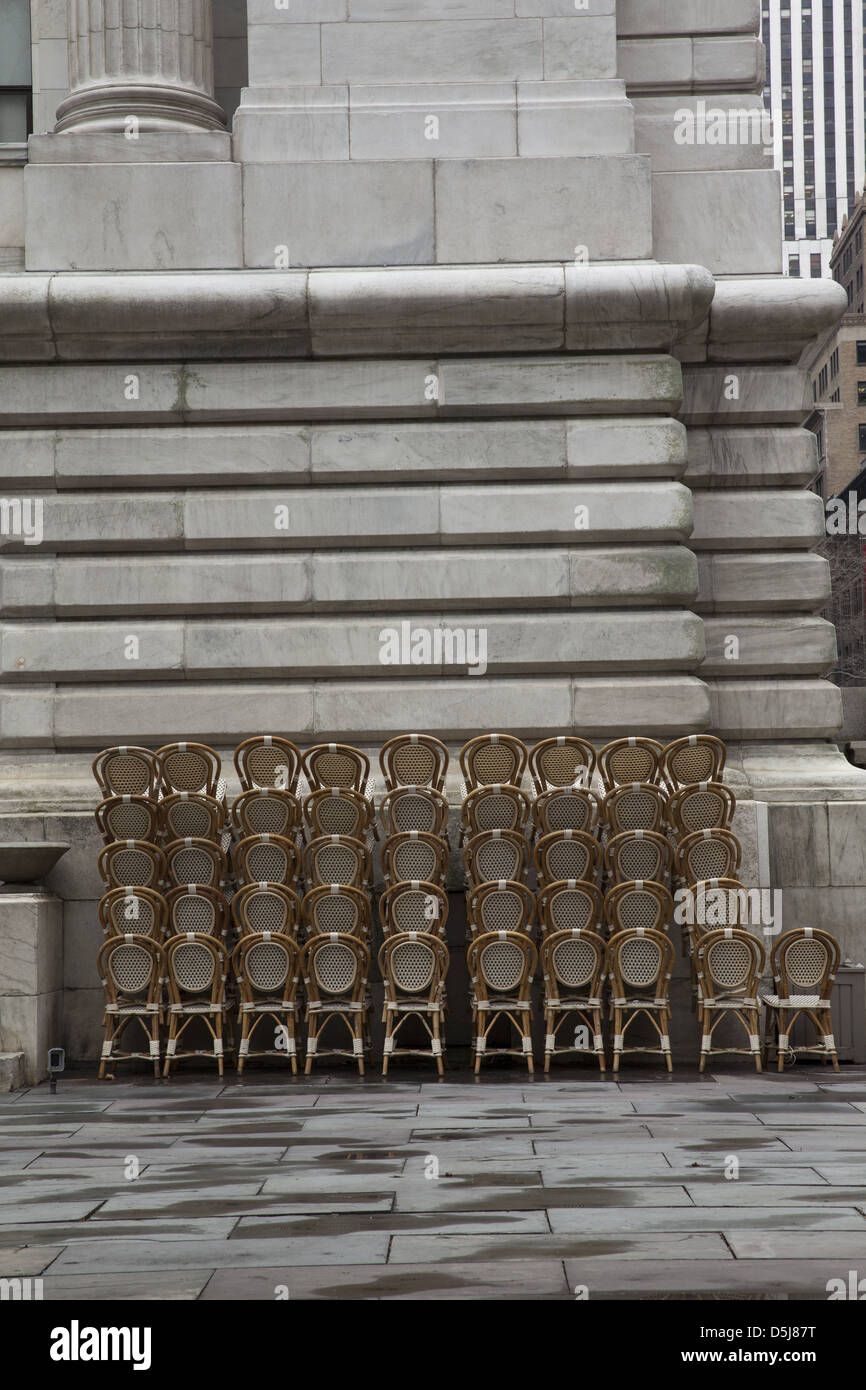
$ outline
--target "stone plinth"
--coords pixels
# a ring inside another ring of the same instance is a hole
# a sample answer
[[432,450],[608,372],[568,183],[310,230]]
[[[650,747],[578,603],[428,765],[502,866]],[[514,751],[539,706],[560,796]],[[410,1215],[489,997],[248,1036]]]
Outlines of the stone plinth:
[[62,1046],[63,959],[63,902],[52,894],[35,889],[16,892],[0,891],[0,1053],[23,1053],[24,1084],[36,1084],[47,1076],[47,1054],[50,1047]]

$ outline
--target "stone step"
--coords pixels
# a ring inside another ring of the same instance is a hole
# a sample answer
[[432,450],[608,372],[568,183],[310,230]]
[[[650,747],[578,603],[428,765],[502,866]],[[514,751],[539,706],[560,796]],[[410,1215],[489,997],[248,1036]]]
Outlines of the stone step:
[[[600,545],[609,542],[682,542],[688,538],[693,524],[691,493],[678,482],[552,483],[541,488],[529,485],[381,487],[284,490],[235,490],[177,493],[74,493],[48,495],[31,515],[34,526],[42,522],[41,552],[113,552],[234,549],[293,550],[330,547],[449,546],[544,543]],[[35,545],[22,534],[0,536],[0,549],[34,554]],[[783,530],[797,508],[785,498]],[[764,524],[766,535],[775,512],[771,499]]]
[[758,680],[709,680],[707,684],[711,698],[713,731],[722,738],[775,740],[817,738],[833,739],[842,722],[842,703],[840,689],[826,681],[801,679]]
[[550,608],[597,608],[692,604],[697,584],[696,558],[684,545],[624,546],[605,547],[481,549],[471,552],[441,548],[342,553],[304,551],[279,555],[257,553],[41,558],[34,553],[25,558],[0,560],[0,613],[7,617],[50,616],[155,616],[165,614],[359,611],[446,610]]
[[813,406],[808,374],[796,366],[730,363],[723,366],[707,365],[688,365],[683,372],[684,397],[680,416],[689,428],[711,426],[801,426]]
[[0,673],[4,680],[98,681],[102,680],[312,678],[388,679],[398,675],[421,680],[450,675],[496,676],[564,672],[645,672],[695,670],[704,657],[703,622],[691,612],[655,611],[632,613],[531,612],[524,615],[478,613],[361,617],[263,619],[192,621],[10,624],[0,628]]
[[4,427],[59,424],[139,424],[379,418],[487,418],[534,415],[671,415],[678,409],[683,392],[680,364],[668,356],[650,354],[628,357],[558,357],[468,358],[295,362],[94,365],[0,366],[0,419]]
[[709,727],[710,714],[708,689],[702,680],[686,674],[620,677],[543,677],[488,679],[341,681],[314,683],[270,681],[148,683],[81,686],[9,688],[0,704],[0,748],[99,748],[123,742],[156,746],[175,739],[201,739],[215,746],[234,745],[256,728],[280,729],[302,746],[323,740],[380,741],[405,729],[433,729],[439,737],[464,740],[485,729],[508,731],[535,738],[574,731],[603,739],[643,733],[669,738]]
[[687,462],[686,428],[669,417],[614,418],[402,423],[397,424],[168,426],[134,429],[10,430],[3,435],[4,488],[56,489],[231,485],[288,485],[347,482],[429,482],[579,478],[680,477]]
[[819,554],[802,552],[754,553],[715,553],[700,551],[697,556],[699,579],[698,596],[692,607],[703,614],[728,612],[738,614],[750,611],[821,611],[830,597],[830,563]]
[[815,493],[790,490],[744,490],[695,491],[693,495],[694,527],[690,540],[691,549],[742,551],[752,549],[811,549],[825,534],[825,514],[822,500]]
[[836,632],[832,624],[820,618],[801,615],[759,618],[732,614],[727,617],[705,618],[706,656],[700,667],[700,674],[707,679],[714,677],[724,680],[756,675],[826,675],[833,669],[837,658]]
[[803,429],[720,428],[704,429],[695,428],[688,431],[689,462],[682,479],[693,489],[712,489],[754,487],[806,487],[818,470],[817,439],[813,432]]

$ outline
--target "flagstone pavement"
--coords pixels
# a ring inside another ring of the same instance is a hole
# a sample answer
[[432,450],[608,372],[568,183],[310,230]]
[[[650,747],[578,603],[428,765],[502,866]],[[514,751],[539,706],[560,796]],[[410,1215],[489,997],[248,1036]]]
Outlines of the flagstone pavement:
[[844,1067],[837,1077],[819,1063],[761,1076],[733,1057],[704,1077],[683,1070],[670,1078],[636,1064],[616,1082],[575,1066],[531,1079],[516,1064],[490,1065],[477,1082],[467,1068],[454,1068],[441,1082],[428,1072],[393,1068],[393,1077],[361,1079],[339,1066],[293,1081],[272,1070],[222,1082],[204,1071],[179,1074],[166,1083],[130,1074],[99,1084],[90,1073],[64,1076],[54,1097],[46,1085],[0,1097],[0,1278],[42,1276],[45,1300],[427,1299],[724,1298],[825,1300],[829,1279],[866,1278],[866,1068]]

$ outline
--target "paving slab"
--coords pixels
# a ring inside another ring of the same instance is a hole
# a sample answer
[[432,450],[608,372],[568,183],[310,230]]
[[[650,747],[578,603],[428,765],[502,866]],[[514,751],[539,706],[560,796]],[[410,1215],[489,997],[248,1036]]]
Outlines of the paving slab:
[[[83,1240],[70,1245],[57,1261],[57,1271],[67,1273],[102,1273],[116,1270],[124,1272],[212,1268],[243,1268],[273,1264],[277,1241],[254,1239],[230,1241],[204,1238],[191,1238],[186,1240],[134,1239],[114,1242]],[[291,1241],[291,1259],[305,1265],[332,1265],[358,1263],[385,1263],[388,1251],[388,1235],[375,1233],[329,1237],[296,1237]]]
[[212,1269],[200,1270],[139,1272],[132,1274],[119,1274],[67,1276],[51,1275],[44,1280],[43,1291],[44,1301],[67,1301],[79,1304],[96,1301],[195,1301],[201,1296],[213,1273]]
[[746,1206],[676,1206],[636,1207],[629,1210],[610,1208],[599,1210],[584,1208],[552,1208],[548,1214],[553,1232],[587,1234],[643,1233],[680,1231],[691,1232],[750,1230],[757,1228],[768,1232],[786,1229],[796,1231],[862,1231],[866,1239],[866,1222],[855,1207],[835,1207],[830,1202],[820,1206],[797,1204],[770,1210]]
[[18,1244],[0,1250],[0,1277],[17,1277],[38,1276],[48,1269],[63,1252],[63,1246],[34,1246]]
[[617,1186],[589,1185],[582,1179],[574,1183],[523,1188],[483,1186],[478,1182],[441,1178],[435,1181],[426,1182],[405,1178],[396,1185],[395,1210],[399,1212],[431,1211],[444,1213],[489,1210],[547,1210],[549,1214],[554,1208],[608,1208],[617,1214],[630,1207],[654,1205],[694,1207],[683,1187],[674,1184],[664,1189],[621,1185]]
[[840,1262],[775,1259],[738,1259],[725,1261],[690,1260],[686,1261],[661,1261],[649,1267],[644,1262],[607,1260],[566,1260],[565,1269],[570,1290],[579,1285],[588,1286],[589,1301],[597,1299],[648,1300],[727,1300],[732,1299],[781,1301],[798,1300],[827,1301],[827,1281],[840,1275]]
[[581,1258],[605,1259],[612,1258],[656,1261],[662,1259],[734,1258],[722,1237],[713,1233],[675,1233],[658,1234],[598,1235],[581,1236],[564,1233],[552,1233],[545,1237],[523,1236],[493,1236],[488,1238],[450,1235],[427,1236],[413,1235],[398,1235],[392,1240],[389,1263],[420,1263],[430,1261],[456,1259],[468,1261],[520,1261],[544,1258],[566,1259]]
[[538,1301],[552,1298],[572,1299],[561,1262],[532,1260],[522,1264],[436,1262],[411,1265],[342,1265],[330,1269],[299,1267],[216,1271],[200,1296],[205,1300],[261,1300],[275,1297],[274,1289],[286,1289],[291,1300],[319,1299],[334,1300],[501,1300]]

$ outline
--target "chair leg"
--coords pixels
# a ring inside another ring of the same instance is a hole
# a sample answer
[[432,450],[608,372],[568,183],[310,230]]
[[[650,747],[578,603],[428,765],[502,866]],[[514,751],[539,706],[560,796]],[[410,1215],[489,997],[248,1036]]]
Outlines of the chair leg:
[[749,1025],[751,1047],[757,1072],[762,1072],[762,1063],[759,1032],[760,1028],[760,1022],[757,1010],[749,1010],[747,1014]]
[[662,1010],[662,1024],[664,1031],[662,1038],[662,1046],[666,1061],[668,1074],[673,1072],[673,1063],[670,1044],[670,1022],[671,1018],[669,1009]]
[[838,1073],[840,1069],[833,1030],[832,1013],[828,1010],[820,1013],[819,1018],[826,1054],[832,1062],[833,1070]]
[[623,1044],[622,1027],[623,1011],[619,1008],[614,1008],[614,1033],[613,1056],[613,1069],[614,1073],[619,1073],[620,1065]]
[[784,1068],[784,1064],[788,1049],[788,1033],[782,1031],[785,1026],[785,1021],[784,1012],[780,1010],[778,1020],[777,1049],[777,1072],[782,1072]]
[[103,1046],[98,1076],[99,1081],[105,1079],[105,1074],[110,1055],[110,1046],[112,1042],[113,1026],[110,1016],[106,1015],[104,1022],[104,1029]]
[[169,1019],[169,1029],[166,1050],[165,1064],[163,1070],[163,1076],[166,1078],[170,1076],[170,1072],[174,1051],[173,1045],[176,1040],[178,1017],[177,1013],[171,1013]]
[[434,1048],[437,1070],[439,1076],[444,1076],[444,1068],[441,1045],[440,1027],[441,1025],[441,1016],[438,1012],[433,1014],[432,1020],[433,1036],[433,1040],[437,1046]]

